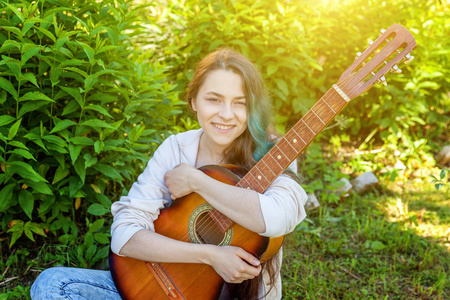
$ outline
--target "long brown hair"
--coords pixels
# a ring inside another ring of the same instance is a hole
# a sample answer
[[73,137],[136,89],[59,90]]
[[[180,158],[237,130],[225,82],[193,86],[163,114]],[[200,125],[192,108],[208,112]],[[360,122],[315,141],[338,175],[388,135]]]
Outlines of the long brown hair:
[[[241,166],[246,171],[250,170],[262,156],[264,156],[271,146],[271,134],[270,127],[272,107],[268,94],[260,74],[256,67],[248,58],[233,50],[229,49],[219,49],[206,56],[197,66],[192,79],[187,87],[186,95],[186,99],[192,109],[192,100],[196,98],[199,90],[207,76],[210,72],[218,69],[231,71],[241,76],[243,84],[242,88],[247,102],[247,129],[225,150],[223,162]],[[248,280],[238,285],[236,294],[239,299],[257,299],[259,288],[262,283],[262,277],[263,271],[260,275],[252,280]],[[276,255],[264,264],[263,268],[267,269],[270,278],[269,283],[270,287],[269,291],[274,286],[277,274],[279,263]]]

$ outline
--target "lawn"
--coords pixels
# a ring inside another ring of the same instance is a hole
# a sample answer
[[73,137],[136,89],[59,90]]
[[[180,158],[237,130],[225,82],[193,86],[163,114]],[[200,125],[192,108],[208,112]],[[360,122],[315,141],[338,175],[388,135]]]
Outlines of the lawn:
[[448,277],[450,262],[449,245],[450,201],[448,192],[435,190],[431,185],[420,182],[400,189],[397,185],[382,186],[362,196],[353,194],[334,206],[326,206],[309,213],[308,219],[299,226],[285,241],[285,257],[283,269],[285,299],[450,299],[450,281]]

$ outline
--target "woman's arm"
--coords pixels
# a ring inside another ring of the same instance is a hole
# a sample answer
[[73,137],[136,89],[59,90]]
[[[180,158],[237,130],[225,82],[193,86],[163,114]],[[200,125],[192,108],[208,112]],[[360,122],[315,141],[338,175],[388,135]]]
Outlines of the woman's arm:
[[200,263],[207,264],[213,267],[218,274],[227,282],[232,283],[240,283],[245,280],[252,279],[261,272],[261,267],[260,262],[256,258],[239,247],[227,246],[219,246],[204,244],[187,243],[168,238],[150,230],[139,230],[122,248],[119,254],[142,260],[149,261],[176,263]]
[[232,185],[225,184],[210,177],[201,171],[187,164],[181,164],[166,173],[164,179],[173,200],[194,192],[198,194],[216,209],[238,224],[256,233],[262,233],[266,231],[266,225],[261,210],[258,193],[252,190],[240,188]]
[[306,193],[298,183],[288,176],[279,176],[264,194],[259,194],[255,191],[241,188],[223,183],[212,178],[200,171],[189,165],[181,164],[167,172],[164,178],[166,184],[173,199],[179,198],[192,192],[196,192],[215,208],[235,222],[250,230],[269,237],[276,237],[284,235],[292,231],[306,216],[304,205],[307,199]]

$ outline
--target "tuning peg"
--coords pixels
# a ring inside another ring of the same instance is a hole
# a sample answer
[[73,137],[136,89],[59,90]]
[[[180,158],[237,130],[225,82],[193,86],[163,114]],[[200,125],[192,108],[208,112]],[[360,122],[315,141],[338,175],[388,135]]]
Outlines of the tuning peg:
[[374,42],[371,40],[369,40],[369,46],[373,44]]
[[380,30],[381,34],[380,32],[379,36],[383,35],[386,31],[385,29],[382,29]]
[[362,54],[361,52],[357,52],[355,58],[356,61]]
[[395,73],[402,73],[402,70],[396,65],[394,65],[390,70],[390,72]]
[[406,54],[405,58],[404,63],[407,64],[411,63],[414,59],[414,56],[410,55],[410,53]]
[[385,86],[387,86],[387,82],[385,77],[383,76],[381,76],[381,78],[377,80],[376,79],[376,83],[381,83]]

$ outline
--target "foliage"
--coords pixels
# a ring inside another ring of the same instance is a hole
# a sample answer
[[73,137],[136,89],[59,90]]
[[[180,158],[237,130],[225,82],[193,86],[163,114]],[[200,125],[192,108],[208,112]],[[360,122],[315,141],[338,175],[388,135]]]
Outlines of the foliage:
[[[274,105],[277,111],[276,127],[281,132],[298,120],[300,114],[304,114],[339,78],[342,73],[351,63],[356,52],[364,50],[366,41],[375,38],[380,29],[388,27],[394,23],[399,23],[407,27],[415,36],[418,46],[413,54],[417,59],[410,65],[401,67],[403,73],[388,76],[389,86],[371,89],[366,95],[351,102],[345,110],[353,139],[360,141],[366,137],[371,137],[366,141],[384,139],[394,136],[396,143],[401,143],[410,133],[428,138],[441,134],[450,119],[448,90],[449,86],[449,46],[448,5],[434,0],[394,1],[370,1],[364,0],[324,1],[226,1],[187,0],[183,1],[148,1],[145,24],[154,31],[150,34],[136,35],[137,41],[148,47],[171,68],[170,77],[181,88],[190,77],[196,62],[207,53],[219,47],[231,47],[249,56],[259,66],[272,94]],[[421,127],[429,123],[435,130]]]
[[[432,179],[432,183],[435,187],[437,191],[438,190],[443,187],[447,184],[447,186],[449,181],[448,179],[450,176],[450,169],[446,168],[444,168],[440,171],[439,176],[439,178],[433,175],[430,175],[430,176],[433,180]],[[448,173],[448,177],[447,175]]]
[[91,266],[107,255],[109,240],[109,217],[105,219],[112,202],[125,193],[155,148],[174,128],[174,118],[180,111],[178,97],[173,85],[165,82],[164,66],[157,62],[144,62],[141,53],[131,48],[130,40],[136,27],[138,7],[133,7],[126,1],[77,1],[55,0],[51,1],[10,1],[1,3],[0,38],[0,162],[2,171],[0,175],[0,208],[1,230],[12,233],[9,248],[24,234],[34,242],[36,234],[44,236],[52,233],[63,245],[73,245],[84,235],[84,243],[73,248],[79,266]]

